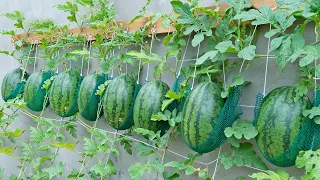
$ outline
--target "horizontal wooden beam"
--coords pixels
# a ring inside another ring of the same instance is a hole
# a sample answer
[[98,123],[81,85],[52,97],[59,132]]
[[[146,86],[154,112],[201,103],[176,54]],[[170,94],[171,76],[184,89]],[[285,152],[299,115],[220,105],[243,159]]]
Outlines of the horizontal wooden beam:
[[[150,17],[145,17],[138,19],[130,24],[131,20],[128,20],[118,21],[117,24],[126,28],[130,31],[128,32],[134,32],[145,25],[150,19]],[[27,34],[18,34],[14,36],[11,37],[13,43],[19,40],[23,39],[27,39],[29,43],[34,44],[39,44],[43,38],[48,39],[49,39],[49,35],[44,35],[33,33],[29,33]],[[75,36],[82,35],[87,37],[87,40],[95,40],[94,36],[97,34],[103,34],[102,30],[100,30],[89,28],[82,28],[82,32],[79,28],[73,28],[68,30],[68,33]],[[163,27],[162,23],[163,19],[161,18],[154,24],[149,26],[148,29],[148,33],[151,34],[152,32],[152,28],[155,27],[156,29],[156,33],[159,34],[167,33],[176,31],[175,30],[175,28],[171,26],[170,28]],[[254,8],[258,9],[263,4],[268,6],[272,8],[275,7],[275,0],[250,0]],[[227,4],[223,4],[219,6],[219,12],[217,13],[222,13],[229,7]],[[214,9],[217,7],[215,6],[210,6],[212,7],[207,7],[207,9]],[[178,15],[174,13],[172,14],[178,17]],[[49,40],[52,41],[56,41],[54,40]],[[111,35],[109,35],[110,39]]]

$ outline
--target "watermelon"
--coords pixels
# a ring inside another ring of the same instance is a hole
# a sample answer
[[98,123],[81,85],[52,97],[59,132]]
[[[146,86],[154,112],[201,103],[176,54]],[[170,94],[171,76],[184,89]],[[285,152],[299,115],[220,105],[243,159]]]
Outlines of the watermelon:
[[131,77],[127,76],[119,76],[114,78],[108,86],[106,90],[104,99],[103,103],[104,107],[104,115],[110,126],[118,130],[124,130],[130,128],[133,124],[133,114],[132,110],[134,103],[134,99],[135,87],[136,83]]
[[207,82],[211,81],[210,80],[209,76],[207,74],[204,74],[200,75],[200,76],[198,80],[198,83]]
[[77,102],[78,91],[82,78],[77,71],[72,70],[68,70],[59,74],[54,80],[51,86],[49,93],[49,99],[50,105],[54,112],[61,117],[68,117],[72,116],[78,111],[78,107]]
[[[44,107],[45,100],[46,94],[46,90],[42,88],[45,81],[51,78],[52,74],[52,72],[50,71],[39,71],[41,72],[36,72],[31,75],[26,82],[24,90],[24,100],[27,104],[27,106],[30,110],[35,111],[42,111]],[[50,102],[46,101],[46,107],[50,104],[48,103]]]
[[185,101],[184,108],[182,113],[181,134],[185,143],[193,150],[200,153],[206,153],[211,151],[214,149],[209,148],[211,143],[213,143],[209,141],[210,136],[214,129],[219,116],[222,109],[224,105],[224,100],[221,96],[221,89],[217,83],[211,82],[204,82],[197,85],[191,92]]
[[[273,90],[263,99],[261,107],[259,111],[257,120],[256,125],[258,131],[258,135],[256,138],[257,144],[260,150],[264,157],[271,159],[282,155],[289,147],[298,135],[304,123],[306,122],[307,118],[302,115],[303,111],[311,107],[311,104],[309,100],[306,96],[300,98],[294,103],[294,99],[296,95],[293,87],[284,86]],[[284,158],[283,161],[287,161]]]
[[[23,75],[23,70],[19,68],[11,70],[9,73],[8,72],[5,76],[2,83],[1,90],[2,97],[4,101],[8,101],[8,100],[16,98],[19,94],[23,93],[24,89],[24,86],[25,82],[21,80]],[[27,79],[28,75],[29,74],[25,73],[24,79]]]
[[161,108],[162,102],[165,98],[166,93],[169,91],[169,86],[163,82],[159,80],[154,80],[156,81],[151,81],[147,83],[143,86],[139,92],[135,101],[134,108],[134,121],[135,127],[147,129],[156,132],[160,130],[163,135],[169,128],[170,127],[168,123],[164,121],[153,121],[151,120],[152,114],[156,114],[161,111]]
[[100,96],[96,94],[98,87],[106,81],[106,75],[104,74],[91,74],[84,78],[84,79],[81,84],[79,91],[78,99],[78,103],[79,111],[82,117],[90,121],[95,121],[97,118],[97,113],[99,106],[100,100]]

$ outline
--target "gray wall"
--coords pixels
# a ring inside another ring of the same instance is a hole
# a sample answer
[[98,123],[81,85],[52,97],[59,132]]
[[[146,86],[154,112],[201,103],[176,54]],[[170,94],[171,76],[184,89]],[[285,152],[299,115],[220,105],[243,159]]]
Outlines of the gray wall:
[[[53,8],[54,5],[64,2],[66,0],[35,0],[31,1],[11,0],[3,0],[0,4],[0,14],[17,10],[22,12],[28,20],[42,19],[49,18],[58,23],[67,23],[65,14]],[[243,70],[245,79],[253,82],[244,89],[241,104],[250,106],[254,106],[256,93],[263,91],[264,79],[266,62],[266,58],[252,60],[249,67]],[[280,72],[274,58],[270,58],[268,65],[268,72],[266,88],[267,93],[277,87],[285,85],[293,85],[299,80],[297,64],[290,64],[285,68],[284,72]],[[137,0],[133,1],[127,0],[116,0],[115,5],[118,15],[117,20],[125,20],[133,18],[145,3],[145,0]],[[127,170],[132,163],[139,161],[144,161],[144,158],[137,158],[134,153],[132,156],[121,150],[119,157],[115,158],[118,174],[111,179],[130,179]],[[235,167],[228,170],[224,170],[223,166],[219,165],[216,175],[216,179],[231,179],[238,176],[245,176],[258,171],[245,167]],[[60,150],[59,155],[59,159],[66,163],[68,172],[75,168],[80,168],[80,163],[77,162],[80,158],[79,154],[64,150]],[[0,154],[0,167],[5,168],[5,180],[12,173],[18,173],[19,171],[17,167],[19,160]],[[259,27],[259,35],[257,49],[257,54],[266,54],[267,50],[267,40],[263,35],[267,30],[268,26]],[[183,142],[180,136],[170,149],[185,156],[192,152]],[[152,11],[157,11],[170,12],[170,0],[161,0],[159,1],[153,1],[151,7]],[[3,55],[0,55],[1,62],[0,71],[0,81],[11,68],[11,59]],[[12,128],[18,127],[27,130],[29,125],[34,124],[28,116],[22,115],[18,119],[16,123],[12,125]],[[10,50],[12,47],[8,36],[0,36],[0,50]],[[218,149],[203,156],[198,160],[207,163],[216,159],[218,154]],[[253,107],[242,107],[243,113],[242,118],[252,120],[253,116]],[[313,28],[308,25],[305,36],[309,43],[315,40]],[[0,16],[0,29],[12,28],[12,22]],[[157,42],[152,51],[165,54],[165,48],[161,42]],[[301,169],[291,168],[286,168],[285,170],[298,177],[304,172]],[[234,73],[239,71],[239,66],[227,72],[227,83],[230,83]],[[164,74],[162,79],[172,87],[174,79],[170,74]],[[103,118],[98,123],[98,128],[114,131],[107,124]],[[187,55],[187,59],[195,58],[196,48],[189,47]],[[83,127],[78,126],[78,136],[80,141],[82,136],[89,136]],[[184,159],[171,153],[168,153],[167,161],[174,160],[182,160]],[[49,108],[44,115],[47,117],[59,119]],[[92,64],[90,70],[92,72],[97,69],[98,64],[98,60],[91,60]],[[210,175],[214,173],[215,163],[208,166]],[[144,83],[144,79],[146,74],[146,68],[144,68],[141,77],[141,83]],[[208,0],[202,3],[205,6],[213,5],[212,1]],[[37,69],[43,67],[43,60],[38,60]],[[224,144],[221,151],[229,151],[229,145]],[[81,151],[82,144],[81,142],[76,146],[77,151]],[[146,179],[154,179],[154,174],[145,176]],[[170,58],[170,63],[175,64],[174,58]],[[272,170],[277,168],[267,163]],[[17,150],[14,156],[19,156],[19,150]],[[195,165],[204,168],[200,163]],[[233,60],[241,62],[240,58]],[[28,136],[25,132],[24,139]],[[19,66],[15,62],[14,67]],[[69,141],[75,141],[69,137]],[[191,62],[187,60],[186,65]],[[151,67],[150,76],[153,71]],[[161,40],[164,36],[159,36]],[[206,48],[201,48],[202,52]],[[255,141],[251,142],[255,145]],[[135,136],[136,138],[143,139]],[[189,179],[195,179],[194,177]]]

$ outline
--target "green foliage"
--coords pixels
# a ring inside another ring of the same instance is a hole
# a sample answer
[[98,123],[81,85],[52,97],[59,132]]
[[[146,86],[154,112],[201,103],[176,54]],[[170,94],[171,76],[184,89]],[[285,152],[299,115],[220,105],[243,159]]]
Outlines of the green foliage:
[[19,29],[23,29],[26,32],[24,25],[25,18],[21,13],[20,11],[15,11],[11,13],[6,13],[2,15],[11,20],[16,21],[16,24],[15,22],[14,26]]
[[305,175],[301,177],[303,180],[312,179],[317,179],[320,175],[320,150],[315,150],[317,151],[308,150],[310,151],[301,151],[298,156],[296,160],[296,166],[299,168],[305,168]]
[[260,157],[257,156],[255,151],[250,148],[252,148],[252,144],[247,142],[248,143],[241,143],[239,148],[233,147],[231,147],[231,149],[232,153],[230,154],[226,152],[221,153],[220,156],[221,162],[226,170],[234,166],[235,165],[240,167],[243,166],[251,166],[262,169],[266,170],[267,168],[266,164],[262,161]]
[[237,139],[242,139],[243,137],[248,140],[253,138],[258,135],[258,132],[253,125],[251,121],[245,120],[241,121],[236,121],[233,125],[232,127],[227,127],[224,131],[226,137],[231,138],[229,137],[234,137]]
[[294,177],[289,177],[289,174],[283,170],[279,169],[278,168],[277,172],[275,172],[268,170],[264,173],[264,172],[255,173],[251,175],[249,175],[249,177],[259,180],[296,180],[296,178]]

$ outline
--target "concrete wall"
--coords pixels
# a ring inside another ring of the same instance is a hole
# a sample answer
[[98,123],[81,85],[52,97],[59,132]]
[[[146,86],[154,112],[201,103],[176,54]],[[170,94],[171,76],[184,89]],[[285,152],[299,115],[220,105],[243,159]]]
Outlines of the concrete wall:
[[[26,16],[27,20],[44,19],[49,18],[58,23],[67,23],[65,14],[53,8],[54,5],[64,2],[66,0],[35,0],[31,1],[11,0],[3,0],[0,4],[0,14],[18,9]],[[249,66],[243,70],[245,80],[253,82],[244,89],[241,104],[250,106],[254,106],[255,102],[255,95],[259,92],[263,92],[266,61],[265,57],[251,61]],[[285,85],[293,85],[299,80],[297,64],[290,64],[285,68],[284,72],[280,72],[274,58],[270,58],[267,66],[268,70],[266,88],[267,93],[277,87]],[[127,0],[116,0],[115,5],[118,15],[117,20],[126,20],[134,17],[145,3],[145,0],[137,0],[133,1]],[[121,150],[120,156],[115,158],[118,174],[110,179],[130,179],[127,171],[129,166],[138,161],[144,162],[144,158],[136,158],[135,151],[132,156]],[[231,179],[238,176],[245,176],[258,171],[245,167],[235,167],[226,171],[221,164],[217,166],[216,179]],[[67,164],[67,171],[69,172],[74,168],[80,168],[80,163],[77,162],[80,158],[79,154],[64,150],[60,150],[59,160]],[[12,173],[18,173],[19,171],[17,167],[19,160],[6,156],[0,154],[0,167],[5,168],[5,180]],[[257,54],[266,54],[267,50],[267,40],[263,35],[270,28],[266,26],[261,26],[258,30],[259,35],[257,49]],[[183,142],[180,136],[170,149],[185,156],[192,152]],[[160,0],[158,1],[153,1],[151,7],[152,11],[157,11],[170,12],[170,0]],[[4,76],[11,68],[11,59],[4,55],[0,55],[1,62],[0,71],[0,83]],[[12,127],[18,127],[22,129],[28,129],[29,125],[33,124],[32,120],[27,116],[21,115]],[[8,36],[0,36],[0,50],[10,50],[12,47]],[[218,154],[218,149],[202,156],[199,160],[206,163],[215,160]],[[305,35],[308,44],[315,40],[315,35],[312,26],[308,26]],[[243,107],[243,113],[242,118],[252,120],[253,118],[253,107]],[[12,22],[0,16],[0,29],[12,28]],[[161,41],[155,44],[153,51],[163,55],[166,49]],[[161,79],[172,87],[175,78],[169,74],[164,74]],[[294,168],[285,168],[289,173],[298,177],[304,172],[302,170]],[[239,66],[227,72],[227,83],[230,83],[234,73],[239,71]],[[103,118],[98,123],[98,128],[114,131],[107,124]],[[192,48],[190,44],[187,54],[187,59],[195,58],[196,48]],[[89,136],[83,127],[78,126],[78,138],[81,142],[81,137],[85,136]],[[174,160],[182,160],[184,159],[168,152],[167,161]],[[96,71],[98,64],[98,60],[92,60],[91,65],[90,72]],[[49,108],[44,115],[47,117],[59,119]],[[144,85],[144,79],[146,75],[146,68],[143,68],[140,82]],[[214,173],[215,163],[208,166],[210,175]],[[44,60],[38,60],[37,69],[43,68]],[[214,5],[212,1],[207,0],[202,4],[206,6]],[[226,144],[222,146],[221,151],[228,151],[230,146]],[[146,179],[154,179],[154,174],[145,176]],[[82,143],[77,144],[77,151],[81,151]],[[174,58],[170,58],[170,62],[174,66],[175,62]],[[267,163],[272,170],[277,168]],[[19,150],[17,150],[14,155],[19,156]],[[191,60],[186,60],[185,65],[189,64]],[[206,48],[202,47],[200,52],[204,52]],[[240,58],[232,60],[241,62]],[[161,40],[165,36],[158,36]],[[187,179],[195,179],[195,177],[190,177]],[[28,136],[25,132],[24,139]],[[19,66],[15,62],[14,67]],[[153,71],[153,68],[151,68],[150,75]],[[73,138],[68,137],[71,142]],[[143,140],[142,137],[135,137]],[[204,168],[199,164],[195,165]],[[255,141],[252,142],[255,147]]]

